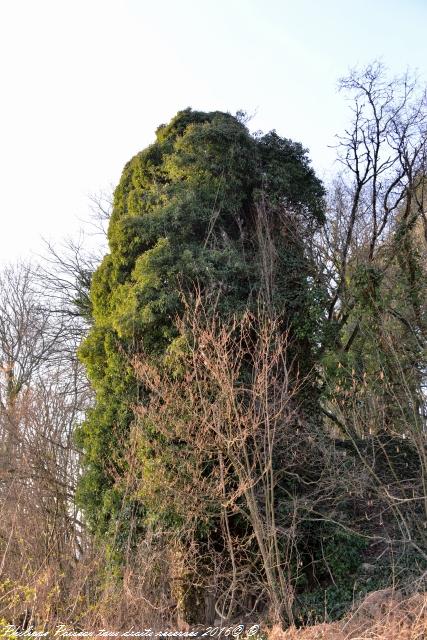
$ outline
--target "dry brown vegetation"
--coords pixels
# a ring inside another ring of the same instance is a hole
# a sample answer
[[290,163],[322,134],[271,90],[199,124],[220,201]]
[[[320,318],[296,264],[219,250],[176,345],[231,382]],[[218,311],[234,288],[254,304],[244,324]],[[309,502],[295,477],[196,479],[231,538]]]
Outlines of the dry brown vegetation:
[[290,628],[284,631],[279,627],[273,627],[268,633],[269,640],[423,640],[427,634],[427,594],[418,594],[409,598],[403,598],[400,593],[389,590],[370,593],[360,605],[341,621],[330,623],[324,623],[300,629]]

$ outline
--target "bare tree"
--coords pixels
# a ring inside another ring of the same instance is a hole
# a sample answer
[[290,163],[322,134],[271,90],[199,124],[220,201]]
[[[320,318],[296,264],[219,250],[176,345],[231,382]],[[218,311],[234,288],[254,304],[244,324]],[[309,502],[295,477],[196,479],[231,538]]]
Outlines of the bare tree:
[[339,160],[343,168],[330,193],[327,224],[322,231],[321,251],[331,298],[328,313],[329,320],[335,320],[340,328],[347,322],[353,301],[348,285],[348,276],[357,264],[373,264],[384,270],[388,267],[391,258],[383,259],[384,250],[390,239],[390,235],[399,218],[409,221],[410,216],[419,217],[425,224],[426,210],[425,188],[427,131],[427,101],[425,91],[420,93],[416,80],[407,74],[400,78],[389,80],[384,67],[378,62],[361,71],[355,71],[340,81],[340,88],[350,95],[353,117],[351,125],[339,139],[337,148]]
[[1,519],[0,532],[0,571],[3,587],[0,602],[0,609],[5,617],[15,619],[25,611],[31,611],[44,622],[50,619],[61,604],[72,582],[72,572],[77,559],[83,553],[84,529],[74,502],[74,492],[79,468],[78,455],[72,440],[73,429],[91,400],[84,374],[75,356],[76,342],[68,316],[58,314],[41,294],[36,269],[27,263],[4,268],[0,278],[0,425],[1,441],[0,496]]
[[[177,576],[171,576],[181,587],[176,596],[179,613],[188,621],[206,616],[207,604],[199,605],[205,598],[213,598],[215,610],[220,619],[229,620],[238,612],[245,613],[268,609],[272,620],[293,621],[295,567],[298,563],[296,544],[301,518],[319,504],[324,487],[317,482],[325,469],[315,433],[304,422],[298,400],[303,381],[296,378],[289,356],[288,334],[283,332],[280,322],[261,314],[256,318],[247,313],[241,320],[221,322],[199,295],[180,324],[179,348],[172,349],[164,367],[144,356],[135,357],[135,370],[150,396],[149,404],[136,406],[137,421],[133,430],[129,461],[136,479],[132,490],[157,512],[172,510],[183,524],[169,542],[175,550],[175,566],[182,566]],[[210,522],[207,537],[201,542],[197,532]],[[305,485],[302,496],[295,487]]]

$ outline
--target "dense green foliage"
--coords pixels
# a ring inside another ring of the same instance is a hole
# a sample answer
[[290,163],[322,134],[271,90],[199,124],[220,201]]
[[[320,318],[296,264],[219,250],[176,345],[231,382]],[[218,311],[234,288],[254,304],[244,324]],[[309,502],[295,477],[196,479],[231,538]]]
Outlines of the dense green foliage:
[[[318,294],[309,278],[310,266],[301,239],[302,231],[313,228],[323,221],[323,187],[315,176],[302,145],[280,137],[274,132],[261,136],[253,136],[239,119],[222,112],[204,113],[188,109],[177,114],[169,124],[158,128],[155,143],[134,157],[126,166],[114,196],[114,206],[108,232],[110,251],[94,275],[92,284],[93,328],[79,351],[96,393],[96,403],[76,436],[85,453],[85,472],[79,486],[78,498],[95,530],[117,536],[119,527],[126,526],[119,514],[123,509],[119,478],[125,473],[121,452],[133,417],[132,404],[143,397],[145,391],[138,387],[131,369],[130,356],[142,350],[161,358],[176,336],[174,318],[183,311],[179,292],[192,291],[196,282],[203,291],[217,291],[219,298],[217,311],[224,316],[258,306],[262,298],[264,285],[261,266],[261,251],[256,235],[257,211],[267,203],[269,220],[277,249],[273,286],[268,302],[283,316],[284,325],[292,324],[301,367],[306,373],[312,365],[312,353],[320,315],[315,303]],[[289,219],[287,229],[282,222],[285,212]]]

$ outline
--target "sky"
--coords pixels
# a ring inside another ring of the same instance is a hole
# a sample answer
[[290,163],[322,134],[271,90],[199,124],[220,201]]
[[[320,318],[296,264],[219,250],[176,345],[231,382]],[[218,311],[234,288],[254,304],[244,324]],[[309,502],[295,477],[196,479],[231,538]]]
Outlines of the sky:
[[0,263],[36,257],[43,252],[43,238],[59,246],[66,237],[75,237],[83,226],[91,242],[98,242],[88,222],[92,196],[113,191],[126,161],[153,141],[157,125],[168,122],[178,110],[188,107],[201,110],[244,111],[251,115],[250,130],[275,130],[281,135],[299,141],[310,150],[310,157],[319,176],[327,180],[333,170],[335,135],[342,131],[349,119],[348,102],[337,91],[337,80],[355,66],[362,66],[378,58],[396,75],[409,68],[418,71],[421,82],[427,82],[427,0],[36,0],[0,0]]

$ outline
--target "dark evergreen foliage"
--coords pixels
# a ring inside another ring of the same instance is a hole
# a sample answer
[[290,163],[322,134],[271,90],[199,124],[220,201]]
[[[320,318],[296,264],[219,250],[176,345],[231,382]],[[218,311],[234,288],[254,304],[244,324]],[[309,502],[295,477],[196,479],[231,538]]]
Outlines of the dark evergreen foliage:
[[238,118],[223,112],[203,113],[187,109],[178,113],[169,124],[158,127],[155,143],[128,161],[114,195],[114,206],[108,232],[110,251],[93,276],[91,291],[93,327],[79,352],[96,392],[96,403],[77,433],[77,440],[85,455],[85,470],[79,486],[78,498],[95,531],[117,535],[117,527],[124,526],[120,513],[123,507],[117,478],[126,472],[120,452],[125,443],[133,416],[132,405],[144,392],[136,385],[129,358],[140,350],[161,358],[176,336],[175,317],[183,311],[179,292],[191,292],[196,283],[204,291],[217,291],[219,296],[217,311],[225,317],[259,306],[263,287],[256,227],[257,208],[263,206],[269,219],[276,249],[272,302],[275,312],[283,315],[284,327],[292,326],[295,352],[300,369],[306,374],[313,365],[313,352],[320,315],[318,301],[319,295],[310,278],[310,264],[304,248],[304,237],[323,221],[323,188],[310,166],[306,151],[300,144],[280,137],[274,132],[253,136]]

